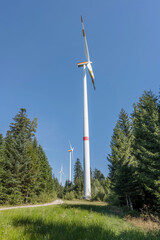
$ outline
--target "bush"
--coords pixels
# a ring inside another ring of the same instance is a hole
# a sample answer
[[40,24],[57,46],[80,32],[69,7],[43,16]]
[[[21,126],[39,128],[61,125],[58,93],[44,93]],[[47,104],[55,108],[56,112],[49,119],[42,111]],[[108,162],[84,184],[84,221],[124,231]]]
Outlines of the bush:
[[75,198],[74,193],[72,190],[71,192],[67,192],[64,198],[67,200],[73,200]]
[[92,195],[91,200],[103,201],[103,200],[105,196],[105,192],[103,187],[98,180],[97,178],[93,183],[92,186]]
[[35,197],[32,201],[32,203],[46,203],[54,200],[58,197],[57,196],[56,192],[48,193],[44,192],[43,191],[40,195]]

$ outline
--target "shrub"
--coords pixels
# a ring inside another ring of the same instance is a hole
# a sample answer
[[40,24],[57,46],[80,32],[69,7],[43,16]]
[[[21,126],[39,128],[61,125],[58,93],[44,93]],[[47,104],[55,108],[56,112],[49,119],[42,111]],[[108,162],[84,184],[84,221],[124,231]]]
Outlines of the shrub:
[[65,199],[68,200],[73,200],[75,198],[74,193],[72,190],[71,192],[67,192],[65,196]]

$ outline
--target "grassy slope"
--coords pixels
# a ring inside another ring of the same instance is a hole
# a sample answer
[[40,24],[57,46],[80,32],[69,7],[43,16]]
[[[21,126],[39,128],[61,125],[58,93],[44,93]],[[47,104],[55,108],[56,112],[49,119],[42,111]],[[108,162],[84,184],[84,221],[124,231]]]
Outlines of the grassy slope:
[[146,232],[137,228],[132,226],[132,224],[125,221],[117,216],[113,215],[109,210],[107,206],[99,204],[79,202],[66,202],[66,204],[62,205],[44,207],[36,208],[22,209],[8,210],[0,212],[0,240],[12,240],[16,239],[21,240],[55,240],[66,240],[83,240],[81,239],[90,240],[100,240],[104,239],[113,240],[160,240],[160,233],[156,232]]

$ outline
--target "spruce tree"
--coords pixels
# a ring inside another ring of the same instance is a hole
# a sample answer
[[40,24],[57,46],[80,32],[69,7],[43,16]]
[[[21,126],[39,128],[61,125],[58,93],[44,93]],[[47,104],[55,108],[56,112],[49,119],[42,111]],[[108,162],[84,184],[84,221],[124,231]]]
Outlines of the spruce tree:
[[5,145],[4,156],[5,160],[3,164],[4,172],[3,176],[4,196],[5,196],[4,201],[10,204],[15,204],[23,202],[23,198],[21,190],[21,186],[20,171],[21,165],[19,159],[20,156],[18,152],[16,147],[17,145],[15,140],[11,135],[7,135],[6,139],[5,140]]
[[52,176],[52,170],[48,162],[48,160],[45,154],[41,145],[39,145],[38,148],[38,160],[39,168],[38,181],[39,187],[38,191],[41,192],[43,192],[50,193],[54,191],[54,182]]
[[0,164],[1,162],[0,171],[0,203],[7,203],[14,204],[26,202],[42,199],[38,197],[43,194],[43,199],[49,200],[50,196],[55,196],[54,187],[54,182],[52,176],[52,170],[48,162],[48,160],[41,146],[38,145],[35,135],[36,130],[37,126],[37,121],[36,117],[32,122],[27,116],[25,108],[21,108],[18,114],[14,118],[14,122],[10,124],[10,128],[4,142],[2,137],[0,134]]
[[114,129],[111,144],[111,153],[112,154],[108,155],[108,160],[110,163],[109,167],[110,171],[111,187],[118,197],[120,203],[128,205],[131,209],[133,209],[133,205],[132,200],[134,196],[133,183],[134,182],[133,177],[132,162],[133,164],[132,149],[132,141],[133,137],[131,131],[131,125],[129,119],[128,114],[122,109],[119,116],[119,119]]
[[105,178],[103,174],[104,173],[100,173],[102,172],[96,168],[95,169],[93,173],[93,177],[94,179],[98,179],[100,182],[104,180],[105,180]]
[[136,172],[137,178],[139,185],[138,191],[137,193],[139,197],[139,202],[138,204],[141,208],[144,204],[152,208],[153,207],[156,209],[160,204],[160,117],[158,104],[158,100],[151,91],[147,92],[144,92],[138,103],[134,105],[134,111],[132,115],[133,121],[133,126],[134,142],[133,146],[134,150],[134,154],[136,161]]
[[75,187],[74,187],[76,195],[77,198],[81,198],[83,194],[83,172],[81,163],[78,157],[77,159],[74,166],[74,183]]
[[26,109],[22,108],[21,108],[18,114],[13,118],[14,122],[10,124],[10,128],[9,133],[15,138],[21,133],[23,132],[24,136],[25,139],[30,140],[31,140],[32,137],[36,135],[35,134],[37,127],[37,118],[33,118],[35,119],[32,121],[28,118],[26,113]]
[[10,129],[7,134],[12,137],[15,143],[14,145],[14,149],[15,159],[17,163],[18,167],[18,172],[15,177],[15,179],[17,178],[20,183],[21,189],[21,193],[23,197],[23,201],[26,202],[31,201],[32,198],[34,194],[34,189],[35,177],[36,173],[35,160],[33,156],[31,148],[32,142],[32,138],[34,135],[36,131],[37,124],[37,120],[35,118],[31,123],[31,120],[27,117],[26,110],[27,109],[21,108],[19,112],[14,118],[14,122],[10,124]]
[[3,177],[5,173],[4,170],[4,140],[2,134],[0,134],[0,204],[2,204],[4,202],[5,198],[5,194],[3,182]]

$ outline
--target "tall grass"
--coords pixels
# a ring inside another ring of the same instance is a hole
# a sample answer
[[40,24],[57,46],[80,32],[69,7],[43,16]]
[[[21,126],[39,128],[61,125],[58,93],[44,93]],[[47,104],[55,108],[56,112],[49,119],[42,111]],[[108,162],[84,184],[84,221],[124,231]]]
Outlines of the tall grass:
[[77,204],[69,204],[53,206],[34,208],[24,209],[8,210],[0,212],[0,240],[16,240],[14,239],[22,240],[72,240],[115,240],[160,240],[160,231],[146,231],[135,227],[130,223],[119,217],[114,215],[107,206],[95,205],[94,203],[90,204]]

